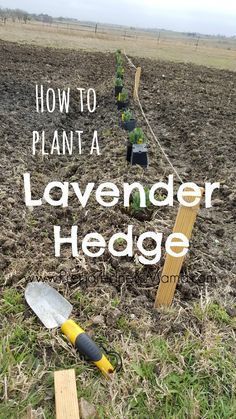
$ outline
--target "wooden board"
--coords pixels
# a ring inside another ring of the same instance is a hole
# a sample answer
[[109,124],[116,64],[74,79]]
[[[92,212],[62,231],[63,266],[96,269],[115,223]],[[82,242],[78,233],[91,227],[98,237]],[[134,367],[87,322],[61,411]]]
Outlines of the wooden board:
[[133,98],[134,96],[134,100],[137,100],[138,95],[138,91],[140,82],[141,74],[141,67],[138,67],[136,71],[135,78],[135,82],[134,93]]
[[[178,280],[185,257],[175,257],[167,254],[166,257],[165,262],[161,276],[160,282],[157,293],[155,303],[155,308],[162,306],[171,306],[173,299]],[[178,212],[174,228],[172,233],[182,233],[190,240],[192,233],[193,228],[199,209],[200,203],[192,207],[188,207],[181,205]],[[182,247],[172,247],[172,250],[177,253],[182,251]],[[185,197],[186,202],[193,202],[196,197]],[[201,187],[201,197],[204,191]],[[186,187],[186,191],[188,190]]]
[[76,382],[75,372],[74,368],[69,370],[57,371],[54,374],[55,399],[56,405],[56,419],[79,419],[80,417],[79,412],[79,408],[77,395]]

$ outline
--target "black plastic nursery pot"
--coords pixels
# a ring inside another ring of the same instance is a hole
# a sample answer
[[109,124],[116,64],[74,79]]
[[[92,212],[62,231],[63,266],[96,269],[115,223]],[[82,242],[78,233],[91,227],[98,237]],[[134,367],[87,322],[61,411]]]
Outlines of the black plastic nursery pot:
[[147,145],[145,144],[134,144],[132,148],[131,159],[131,164],[134,165],[139,165],[145,168],[148,166],[148,158]]
[[126,130],[127,131],[131,132],[132,131],[136,128],[136,120],[134,119],[129,120],[131,121],[122,121],[121,124],[122,128]]
[[129,102],[128,100],[124,102],[122,101],[117,101],[117,104],[118,110],[127,109],[129,106]]
[[127,141],[126,156],[127,163],[128,162],[130,163],[131,162],[131,158],[133,145],[131,142]]
[[115,86],[115,96],[116,98],[119,94],[120,93],[122,92],[123,88],[123,86]]

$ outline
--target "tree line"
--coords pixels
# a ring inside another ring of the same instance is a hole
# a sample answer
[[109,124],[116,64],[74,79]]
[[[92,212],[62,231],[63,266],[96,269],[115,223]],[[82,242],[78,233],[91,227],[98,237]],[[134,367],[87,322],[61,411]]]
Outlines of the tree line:
[[47,14],[41,13],[42,14],[29,13],[23,10],[16,8],[18,9],[1,8],[0,6],[0,19],[5,25],[7,21],[18,22],[16,21],[21,22],[27,23],[27,21],[33,20],[46,23],[53,23],[54,20],[63,22],[64,21],[77,21],[77,19],[71,19],[67,18],[59,17],[55,19],[51,16]]

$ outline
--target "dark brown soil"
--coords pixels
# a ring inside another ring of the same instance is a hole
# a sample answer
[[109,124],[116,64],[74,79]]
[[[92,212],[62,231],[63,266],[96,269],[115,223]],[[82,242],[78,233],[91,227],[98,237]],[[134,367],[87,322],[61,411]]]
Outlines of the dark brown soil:
[[[146,230],[163,232],[165,237],[171,233],[178,207],[155,210],[150,221],[141,221],[114,207],[110,209],[102,209],[92,198],[85,210],[80,208],[75,197],[71,197],[69,209],[53,208],[47,205],[30,210],[24,205],[23,184],[23,173],[30,172],[32,176],[33,189],[40,197],[47,183],[54,180],[67,181],[78,181],[83,188],[89,182],[95,181],[97,185],[104,181],[111,181],[120,186],[125,182],[138,181],[149,186],[172,173],[157,146],[150,136],[137,106],[133,105],[138,121],[150,139],[150,167],[145,171],[138,167],[128,167],[125,160],[126,134],[119,126],[119,116],[114,99],[114,81],[115,63],[113,54],[92,53],[47,49],[0,42],[0,113],[1,127],[0,179],[1,185],[0,240],[1,252],[0,257],[1,287],[22,286],[34,278],[57,282],[66,280],[74,286],[88,287],[87,279],[93,287],[99,283],[110,283],[119,290],[122,285],[134,296],[145,293],[150,303],[153,301],[163,259],[158,266],[143,267],[136,263],[135,258],[114,258],[107,252],[97,260],[85,258],[82,252],[78,258],[73,259],[68,248],[60,259],[54,257],[53,224],[61,225],[64,233],[68,233],[72,224],[79,225],[79,242],[91,231],[102,233],[106,241],[117,231],[126,231],[128,224],[133,224],[136,237]],[[234,252],[236,243],[235,217],[236,195],[234,190],[235,184],[236,90],[235,73],[210,69],[187,64],[177,64],[140,59],[134,59],[135,64],[141,64],[143,71],[140,97],[145,111],[155,131],[171,160],[185,181],[192,181],[202,185],[206,181],[221,181],[221,190],[214,195],[214,206],[211,210],[202,209],[196,223],[190,252],[185,261],[183,272],[189,276],[188,283],[179,285],[176,298],[182,301],[200,297],[200,291],[205,289],[206,275],[213,275],[214,279],[208,285],[208,291],[218,290],[219,294],[235,296],[236,290],[234,279],[236,273]],[[57,129],[74,130],[85,130],[83,155],[40,157],[33,157],[31,151],[32,131],[46,129],[48,135]],[[72,111],[67,115],[58,113],[38,115],[35,110],[35,83],[62,89],[70,86],[72,90]],[[76,100],[76,87],[94,87],[97,92],[99,106],[95,114],[80,114]],[[101,156],[90,156],[91,134],[97,128],[99,133]],[[134,75],[133,70],[127,67],[125,84],[131,89]]]

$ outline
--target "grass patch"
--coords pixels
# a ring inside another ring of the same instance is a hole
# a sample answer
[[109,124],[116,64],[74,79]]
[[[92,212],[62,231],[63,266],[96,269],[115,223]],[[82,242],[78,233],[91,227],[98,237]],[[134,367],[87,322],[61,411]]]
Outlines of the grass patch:
[[15,314],[20,313],[24,311],[25,307],[23,303],[23,299],[21,294],[14,289],[8,289],[4,290],[3,295],[1,299],[0,310],[0,314],[6,314],[4,315]]
[[211,320],[214,320],[221,324],[223,323],[225,324],[229,324],[231,323],[231,319],[229,315],[226,313],[225,309],[218,304],[217,303],[213,303],[208,306],[208,315]]
[[[134,371],[138,376],[140,382],[146,390],[140,393],[135,403],[133,399],[129,407],[133,415],[138,415],[141,402],[141,411],[145,412],[149,411],[153,418],[160,417],[174,417],[178,418],[191,417],[203,417],[212,418],[233,417],[235,406],[234,392],[235,378],[235,374],[233,369],[234,359],[229,347],[225,346],[221,341],[213,350],[206,350],[203,340],[192,337],[177,338],[174,342],[163,341],[163,338],[153,338],[146,348],[146,353],[152,354],[153,360],[148,362],[143,360],[136,364],[131,365]],[[147,389],[152,386],[153,392],[150,396],[153,400],[153,407],[151,407]]]
[[[101,418],[159,418],[225,418],[234,417],[235,407],[235,358],[233,351],[235,340],[231,322],[221,304],[210,303],[203,307],[199,304],[179,312],[179,307],[159,313],[157,325],[155,315],[150,321],[150,313],[144,309],[140,318],[131,320],[127,310],[127,300],[124,306],[122,298],[113,294],[96,295],[92,292],[85,295],[79,291],[73,294],[72,302],[76,311],[89,321],[89,315],[86,310],[87,306],[93,307],[93,311],[104,313],[105,318],[111,316],[117,304],[122,315],[110,326],[106,324],[90,328],[101,344],[122,354],[124,366],[123,371],[118,374],[111,383],[107,383],[95,367],[81,360],[59,331],[49,331],[42,327],[33,314],[24,319],[26,306],[20,293],[14,290],[6,290],[2,297],[1,312],[0,391],[3,396],[0,408],[0,418],[23,418],[26,414],[29,404],[36,412],[42,412],[47,419],[55,418],[53,372],[60,369],[76,368],[78,398],[83,397],[95,405]],[[180,333],[170,333],[168,326],[177,321],[186,326]],[[158,332],[160,324],[165,326],[162,333]]]

